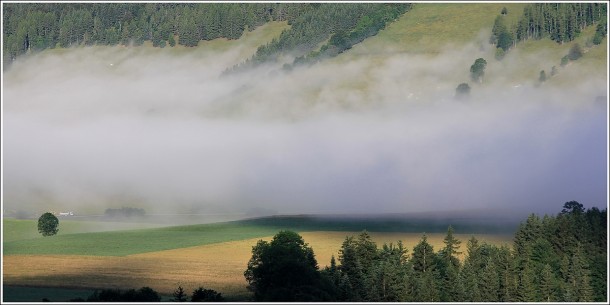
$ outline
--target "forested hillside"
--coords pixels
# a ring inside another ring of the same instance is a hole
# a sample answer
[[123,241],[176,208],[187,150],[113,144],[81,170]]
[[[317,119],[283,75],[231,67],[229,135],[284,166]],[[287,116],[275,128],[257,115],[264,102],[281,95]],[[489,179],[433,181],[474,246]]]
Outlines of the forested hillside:
[[197,46],[199,41],[220,38],[239,39],[245,31],[250,31],[269,21],[287,21],[293,28],[283,32],[279,39],[268,45],[260,47],[252,61],[260,62],[286,52],[295,50],[303,54],[310,52],[333,33],[341,33],[335,40],[334,46],[343,49],[373,34],[389,22],[410,8],[409,4],[314,4],[270,3],[235,3],[231,4],[209,3],[98,3],[90,4],[72,3],[50,4],[45,3],[29,4],[4,4],[4,59],[4,63],[9,63],[20,55],[49,48],[68,47],[79,45],[140,45],[149,40],[156,47],[182,45],[190,47]]
[[227,4],[147,3],[71,3],[51,4],[43,3],[31,4],[20,3],[16,4],[4,4],[4,62],[13,60],[18,56],[27,52],[43,50],[47,48],[68,47],[76,45],[141,45],[145,41],[151,41],[153,46],[160,47],[180,45],[195,46],[202,40],[210,40],[223,37],[229,39],[239,39],[245,30],[250,31],[271,20],[292,20],[299,14],[300,6],[289,4],[255,3]]
[[[277,60],[280,55],[291,54],[288,64],[313,63],[322,58],[334,56],[373,35],[417,4],[399,3],[384,4],[370,3],[315,3],[311,4],[299,3],[99,3],[88,4],[77,3],[13,3],[4,5],[3,32],[4,63],[8,64],[20,55],[49,48],[68,47],[79,45],[140,45],[149,40],[156,47],[181,45],[190,47],[197,46],[200,41],[220,38],[239,39],[245,31],[250,31],[269,21],[287,21],[291,27],[270,43],[259,47],[255,55],[240,66],[246,67],[270,60]],[[527,4],[522,12],[517,12],[520,16],[518,23],[508,23],[503,17],[508,12],[504,9],[493,24],[493,34],[490,41],[505,51],[519,41],[549,37],[559,43],[571,41],[587,26],[597,23],[598,27],[594,41],[597,45],[607,33],[607,5],[602,3]]]
[[574,40],[583,29],[599,21],[601,26],[600,35],[605,35],[607,28],[606,20],[607,12],[607,3],[535,3],[525,7],[523,14],[517,25],[514,26],[514,32],[516,40],[523,40],[532,38],[537,39],[544,37],[549,37],[558,43],[562,43]]
[[[295,58],[293,64],[313,63],[323,58],[332,57],[350,48],[368,37],[372,36],[385,27],[386,23],[393,21],[411,8],[411,4],[375,4],[369,3],[341,4],[334,3],[310,6],[295,20],[290,31],[284,31],[279,38],[266,45],[260,47],[252,58],[236,68],[253,66],[268,61],[276,61],[279,56],[291,54]],[[286,63],[285,68],[289,67],[291,63]]]

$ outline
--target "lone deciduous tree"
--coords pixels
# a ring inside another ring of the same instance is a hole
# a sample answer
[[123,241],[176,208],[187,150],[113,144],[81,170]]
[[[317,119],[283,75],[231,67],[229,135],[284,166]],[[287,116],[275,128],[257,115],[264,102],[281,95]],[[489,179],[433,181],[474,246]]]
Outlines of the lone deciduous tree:
[[470,72],[471,78],[473,81],[481,83],[484,75],[486,66],[487,64],[486,60],[482,58],[477,58],[479,59],[476,59],[472,66],[470,68]]
[[279,301],[283,302],[298,301],[327,301],[330,297],[323,287],[323,279],[318,271],[318,267],[313,250],[303,239],[299,234],[291,231],[280,231],[271,242],[261,240],[252,248],[252,255],[244,275],[249,284],[248,289],[254,292],[254,301]]
[[58,218],[54,215],[52,213],[46,212],[39,217],[38,222],[38,231],[44,236],[51,236],[57,234],[58,230],[59,222]]

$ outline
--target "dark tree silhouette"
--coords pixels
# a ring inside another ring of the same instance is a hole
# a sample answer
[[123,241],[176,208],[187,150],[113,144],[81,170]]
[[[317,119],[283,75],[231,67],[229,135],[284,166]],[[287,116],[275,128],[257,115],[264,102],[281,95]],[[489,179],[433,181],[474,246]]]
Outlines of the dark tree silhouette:
[[38,222],[38,231],[44,236],[52,236],[58,233],[59,229],[58,227],[59,225],[59,221],[57,217],[51,213],[47,212],[46,212],[39,217]]

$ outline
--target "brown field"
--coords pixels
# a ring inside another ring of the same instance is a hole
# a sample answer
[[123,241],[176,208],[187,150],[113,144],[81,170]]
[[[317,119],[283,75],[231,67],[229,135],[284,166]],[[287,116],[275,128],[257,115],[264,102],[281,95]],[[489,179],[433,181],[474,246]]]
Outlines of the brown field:
[[[260,239],[250,239],[241,241],[223,243],[117,257],[61,255],[11,255],[3,257],[4,277],[4,284],[13,285],[91,288],[137,288],[147,285],[163,294],[170,294],[180,284],[188,293],[199,286],[220,291],[224,296],[238,299],[248,295],[243,274],[251,254],[251,248]],[[359,234],[356,232],[308,232],[301,234],[307,243],[312,246],[321,267],[328,264],[332,254],[337,257],[339,248],[346,236]],[[376,243],[380,246],[384,243],[395,243],[401,239],[410,253],[413,247],[420,239],[422,235],[418,233],[370,233]],[[511,236],[483,235],[476,235],[479,241],[499,245],[511,243]],[[436,251],[441,247],[444,234],[428,234],[428,239]],[[465,252],[466,242],[470,235],[455,234],[462,242],[461,250]],[[270,240],[271,236],[263,239]]]

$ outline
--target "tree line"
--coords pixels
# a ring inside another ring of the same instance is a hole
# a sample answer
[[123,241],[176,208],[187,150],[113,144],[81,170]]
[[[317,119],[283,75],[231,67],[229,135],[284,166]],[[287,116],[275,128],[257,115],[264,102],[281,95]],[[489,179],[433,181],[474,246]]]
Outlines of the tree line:
[[520,41],[531,39],[537,39],[548,38],[561,44],[572,41],[580,34],[583,29],[597,23],[596,32],[591,42],[598,45],[607,34],[607,3],[534,3],[526,5],[516,24],[508,25],[505,18],[508,13],[505,7],[494,21],[490,43],[495,44],[497,48],[496,58],[501,59],[506,51]]
[[280,231],[270,242],[260,241],[253,247],[252,256],[244,274],[255,301],[335,301],[358,302],[601,302],[607,301],[607,211],[594,208],[585,210],[579,202],[571,201],[564,204],[563,210],[558,215],[541,217],[532,214],[522,223],[515,233],[512,247],[487,244],[472,237],[466,242],[465,254],[462,249],[462,241],[455,238],[453,229],[449,225],[442,249],[435,251],[425,234],[410,252],[401,241],[378,247],[366,230],[357,236],[346,237],[341,246],[337,260],[332,256],[329,266],[319,270],[313,250],[296,232]]
[[173,46],[177,44],[188,46],[195,46],[202,40],[210,40],[218,38],[237,39],[246,31],[250,31],[271,20],[281,21],[294,19],[300,10],[297,4],[283,3],[232,3],[228,4],[218,3],[10,3],[4,5],[3,34],[4,62],[8,63],[18,56],[28,52],[60,47],[68,47],[76,45],[140,45],[147,41],[158,47]]
[[126,207],[123,207],[119,208],[107,208],[104,213],[104,216],[109,217],[142,217],[146,215],[146,211],[142,208]]
[[[133,289],[122,290],[120,289],[109,289],[95,290],[91,295],[86,298],[74,298],[69,300],[69,302],[160,302],[162,299],[158,292],[149,287],[145,286],[137,290]],[[194,290],[189,298],[183,288],[180,285],[172,294],[171,302],[220,302],[225,301],[221,294],[214,290],[201,287]],[[49,298],[43,298],[43,302],[50,302]]]
[[[77,45],[140,45],[149,40],[156,47],[181,45],[190,47],[197,46],[200,41],[220,38],[239,39],[245,31],[251,31],[270,21],[286,21],[291,27],[281,33],[280,37],[269,44],[259,47],[251,62],[264,61],[293,50],[305,56],[334,33],[343,33],[338,42],[353,44],[377,31],[390,21],[408,10],[411,5],[404,3],[382,4],[362,3],[177,3],[10,3],[4,5],[3,34],[4,63],[8,64],[22,54],[57,47],[65,48]],[[346,47],[336,43],[331,45],[341,48]]]
[[259,47],[256,52],[251,58],[228,71],[233,71],[252,67],[265,62],[274,62],[284,55],[290,55],[295,58],[291,63],[287,63],[284,68],[289,69],[296,65],[307,63],[312,64],[322,59],[335,56],[350,48],[368,37],[375,35],[388,24],[411,9],[412,4],[406,3],[321,3],[301,6],[300,14],[293,20],[289,21],[291,28],[282,32],[278,38],[265,45]]
[[547,37],[559,43],[572,41],[580,32],[584,28],[596,22],[600,22],[605,23],[607,15],[607,3],[534,3],[525,7],[523,14],[515,28],[516,40],[537,39]]

